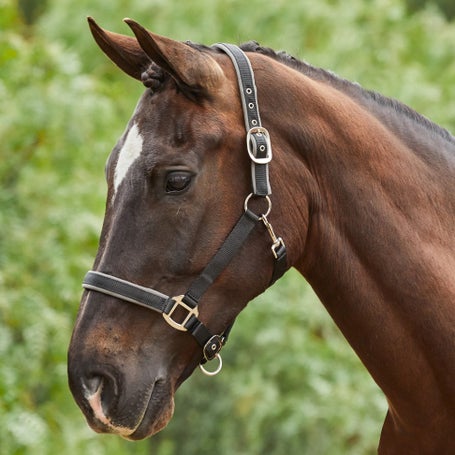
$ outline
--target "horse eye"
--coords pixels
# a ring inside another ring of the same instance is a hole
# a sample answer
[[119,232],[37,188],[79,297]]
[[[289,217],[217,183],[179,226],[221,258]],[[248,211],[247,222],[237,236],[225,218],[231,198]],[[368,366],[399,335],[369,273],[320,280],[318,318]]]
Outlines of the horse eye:
[[170,172],[167,176],[165,187],[166,193],[180,193],[188,189],[189,185],[190,185],[192,176],[189,172],[179,171]]

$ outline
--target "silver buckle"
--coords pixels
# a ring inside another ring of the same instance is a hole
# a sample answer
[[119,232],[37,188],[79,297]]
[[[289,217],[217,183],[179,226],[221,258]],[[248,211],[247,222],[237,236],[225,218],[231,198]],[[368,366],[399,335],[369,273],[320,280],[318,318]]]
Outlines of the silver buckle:
[[[270,162],[272,158],[272,150],[270,138],[270,135],[267,129],[262,127],[258,126],[256,127],[252,127],[247,133],[246,141],[247,143],[247,148],[250,158],[254,163],[259,164],[266,164]],[[266,141],[267,145],[267,156],[260,158],[256,157],[257,151],[251,146],[257,142],[251,138],[253,135],[263,135]]]
[[[197,318],[199,316],[198,307],[192,307],[187,304],[183,301],[184,295],[180,295],[172,298],[174,304],[169,313],[162,313],[163,317],[168,324],[172,327],[180,331],[187,331],[185,325],[193,315]],[[179,306],[185,310],[189,312],[188,313],[182,322],[178,322],[171,318],[173,314]]]

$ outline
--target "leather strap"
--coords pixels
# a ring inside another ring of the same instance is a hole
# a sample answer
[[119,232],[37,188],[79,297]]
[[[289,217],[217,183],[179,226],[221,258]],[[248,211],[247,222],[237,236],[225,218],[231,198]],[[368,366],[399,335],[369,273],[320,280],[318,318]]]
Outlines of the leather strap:
[[168,302],[169,297],[155,290],[141,286],[101,272],[95,271],[89,271],[85,276],[82,285],[85,289],[99,292],[142,306],[160,313],[164,312]]
[[270,283],[270,285],[274,284],[277,280],[283,276],[287,269],[287,251],[284,243],[280,243],[274,251],[275,257],[274,267],[272,277]]
[[208,264],[198,277],[190,286],[183,299],[189,304],[197,305],[201,297],[232,260],[253,229],[259,223],[259,217],[249,210],[246,210],[241,217],[216,254],[212,258]]
[[[150,288],[144,287],[98,271],[89,271],[84,278],[83,282],[83,286],[86,290],[98,292],[118,298],[122,300],[136,304],[165,315],[168,315],[178,303],[175,299]],[[203,349],[205,361],[208,361],[213,359],[225,343],[227,337],[223,335],[212,335],[202,322],[195,316],[191,315],[183,326],[184,330],[192,334],[195,339]]]
[[245,53],[238,47],[232,44],[218,43],[213,46],[218,48],[227,54],[232,61],[236,71],[244,116],[245,126],[247,134],[247,147],[251,159],[252,189],[253,194],[259,196],[266,196],[272,194],[269,178],[269,168],[268,164],[271,160],[272,156],[272,151],[269,134],[262,126],[259,111],[257,97],[257,89],[255,83],[254,74],[249,60]]

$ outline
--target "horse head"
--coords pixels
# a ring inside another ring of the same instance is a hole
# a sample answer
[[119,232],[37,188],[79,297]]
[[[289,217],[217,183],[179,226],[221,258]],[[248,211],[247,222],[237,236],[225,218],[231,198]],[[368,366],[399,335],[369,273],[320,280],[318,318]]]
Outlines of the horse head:
[[[106,172],[108,190],[105,216],[99,248],[93,269],[100,276],[115,277],[146,289],[156,289],[168,297],[182,295],[205,268],[244,212],[258,212],[255,222],[270,208],[265,199],[252,197],[244,208],[245,197],[251,192],[250,160],[246,152],[244,118],[233,64],[218,50],[178,42],[153,34],[131,20],[126,21],[135,34],[135,38],[105,31],[89,18],[93,37],[110,59],[129,75],[147,86],[124,133],[108,158]],[[93,292],[86,290],[83,295],[69,350],[68,361],[69,381],[72,392],[92,428],[97,431],[115,433],[130,439],[141,439],[160,431],[172,417],[174,392],[203,359],[202,347],[185,331],[175,330],[161,315],[142,306],[129,304],[112,292]],[[250,236],[204,294],[198,305],[198,319],[211,334],[224,334],[246,303],[267,288],[270,283],[274,261],[270,251],[270,232],[261,224],[255,236]]]
[[128,19],[134,38],[102,30],[90,19],[91,30],[99,46],[123,71],[147,86],[125,131],[105,165],[108,190],[104,223],[95,264],[84,280],[84,291],[68,354],[69,383],[75,399],[96,431],[116,433],[130,439],[142,439],[162,429],[172,416],[175,391],[201,362],[217,359],[231,325],[243,307],[292,265],[304,275],[386,396],[390,405],[380,441],[380,453],[454,453],[454,296],[454,137],[408,108],[293,58],[250,43],[241,48],[222,44],[206,47],[177,42],[154,34]]

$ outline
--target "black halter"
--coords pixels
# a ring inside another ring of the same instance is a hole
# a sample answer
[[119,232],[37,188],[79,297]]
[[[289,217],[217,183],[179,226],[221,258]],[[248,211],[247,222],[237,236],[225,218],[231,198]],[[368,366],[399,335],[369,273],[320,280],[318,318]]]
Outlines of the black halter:
[[[225,44],[218,44],[214,46],[223,51],[231,58],[236,70],[241,97],[247,134],[247,148],[251,161],[252,183],[252,193],[247,196],[244,205],[244,212],[222,245],[201,273],[191,285],[185,294],[175,297],[170,297],[150,288],[143,287],[110,275],[95,271],[89,271],[84,278],[83,287],[88,290],[100,292],[159,312],[170,326],[180,331],[188,331],[203,349],[203,359],[200,365],[217,357],[220,365],[212,372],[202,369],[207,375],[217,374],[221,369],[222,363],[219,353],[226,341],[231,327],[227,328],[221,335],[213,335],[198,318],[198,302],[206,291],[231,261],[256,225],[261,222],[265,225],[273,243],[271,248],[274,259],[274,269],[271,284],[282,276],[286,270],[286,250],[283,240],[276,236],[267,218],[271,210],[269,171],[268,166],[272,158],[272,153],[269,132],[261,126],[254,75],[249,60],[243,51],[235,45]],[[248,204],[252,197],[264,198],[268,203],[266,213],[257,215],[249,209]],[[181,319],[182,310],[187,314]],[[179,320],[176,320],[178,308]]]

